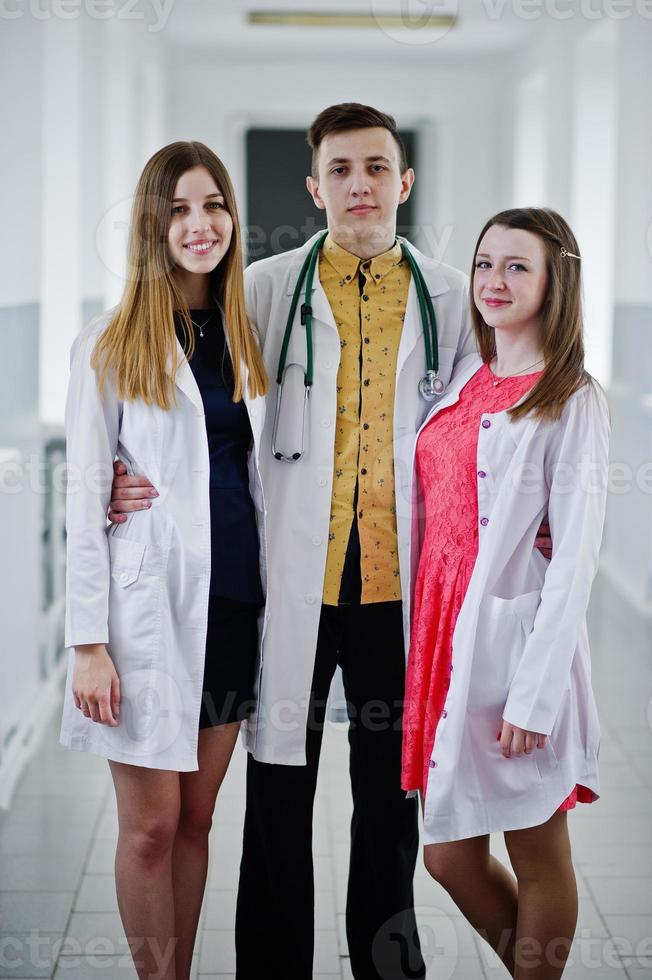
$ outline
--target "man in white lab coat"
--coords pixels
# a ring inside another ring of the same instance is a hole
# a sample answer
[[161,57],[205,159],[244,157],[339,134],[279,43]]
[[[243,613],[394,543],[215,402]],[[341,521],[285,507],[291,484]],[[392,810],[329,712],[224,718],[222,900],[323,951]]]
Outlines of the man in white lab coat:
[[[415,283],[396,237],[397,207],[409,197],[414,177],[392,117],[355,102],[325,109],[309,129],[314,168],[306,183],[317,207],[327,210],[328,234],[321,249],[309,302],[302,293],[287,351],[284,397],[275,446],[286,457],[305,450],[295,463],[273,457],[271,448],[275,414],[274,392],[268,401],[260,465],[267,517],[268,598],[256,690],[256,706],[244,733],[248,750],[247,801],[236,930],[238,980],[266,977],[305,980],[313,975],[314,897],[312,854],[312,814],[327,695],[336,666],[341,665],[350,720],[350,771],[354,804],[347,904],[347,935],[354,978],[425,977],[414,916],[412,881],[418,849],[417,802],[400,791],[401,721],[410,598],[409,553],[413,450],[416,432],[429,406],[418,392],[426,367],[424,334]],[[287,317],[299,271],[315,239],[298,249],[254,263],[246,271],[247,311],[260,335],[267,371],[276,378]],[[465,275],[412,250],[437,316],[439,377],[447,385],[457,361],[475,349],[468,311],[468,287]],[[306,331],[300,306],[311,305],[315,374],[302,433]],[[136,509],[134,501],[113,499],[112,511]],[[131,489],[139,484],[131,477],[117,484]]]

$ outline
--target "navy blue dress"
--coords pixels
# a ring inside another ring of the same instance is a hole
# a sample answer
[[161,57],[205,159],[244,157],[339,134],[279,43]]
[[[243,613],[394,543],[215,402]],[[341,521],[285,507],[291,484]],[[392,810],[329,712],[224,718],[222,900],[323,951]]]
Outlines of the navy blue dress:
[[[190,310],[194,330],[195,350],[189,363],[198,385],[204,406],[210,464],[211,574],[203,695],[199,726],[203,728],[242,720],[251,708],[258,636],[257,617],[264,600],[259,569],[259,545],[254,506],[249,490],[248,456],[253,440],[245,402],[233,403],[234,378],[220,310]],[[179,340],[184,346],[184,332],[177,318],[176,328]]]

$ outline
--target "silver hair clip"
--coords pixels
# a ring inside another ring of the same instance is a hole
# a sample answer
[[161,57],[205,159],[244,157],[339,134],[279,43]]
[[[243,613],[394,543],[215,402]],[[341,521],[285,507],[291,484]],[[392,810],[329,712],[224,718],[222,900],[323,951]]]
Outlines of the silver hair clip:
[[562,246],[560,250],[561,257],[572,257],[578,259],[582,258],[580,256],[573,253],[570,253],[566,248]]

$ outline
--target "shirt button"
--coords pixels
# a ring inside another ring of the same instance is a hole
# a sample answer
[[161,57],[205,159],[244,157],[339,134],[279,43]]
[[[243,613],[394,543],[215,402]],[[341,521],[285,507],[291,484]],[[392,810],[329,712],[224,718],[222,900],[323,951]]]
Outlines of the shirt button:
[[447,718],[448,713],[446,709],[444,709],[441,716],[443,719]]
[[128,577],[128,573],[124,572],[119,575],[121,581],[127,581]]
[[364,294],[362,296],[363,301],[368,301],[369,299],[368,295]]
[[314,604],[316,600],[316,596],[313,594],[306,594],[304,597],[306,603],[310,605]]
[[429,762],[429,767],[432,768],[436,768],[437,766],[437,765],[436,761],[431,759]]
[[359,511],[358,514],[358,516],[361,520],[363,516],[363,511]]
[[486,478],[487,475],[485,471],[481,470],[478,472],[478,476],[483,479]]
[[365,379],[364,382],[364,386],[369,386],[370,382],[370,380],[369,379]]
[[364,338],[364,343],[367,344],[369,344],[370,340],[369,336]]
[[350,276],[352,275],[347,275],[346,278],[347,281],[350,281],[352,277]]
[[489,520],[487,517],[482,517],[480,520],[480,524],[484,527],[488,526]]
[[368,474],[367,473],[367,469],[363,467],[361,470],[361,474],[364,475]]
[[491,422],[486,419],[482,421],[482,427],[486,429],[490,428],[491,426]]
[[369,428],[369,424],[368,423],[364,423],[363,425],[363,429],[366,430],[370,429]]
[[315,536],[312,538],[312,542],[314,546],[320,546],[322,542],[322,538],[319,536]]

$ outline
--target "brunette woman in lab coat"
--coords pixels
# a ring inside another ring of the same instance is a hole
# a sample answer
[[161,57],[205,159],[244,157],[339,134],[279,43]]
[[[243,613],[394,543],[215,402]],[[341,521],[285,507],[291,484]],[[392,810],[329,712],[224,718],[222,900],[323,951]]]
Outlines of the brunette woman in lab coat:
[[[479,236],[472,273],[472,313],[479,353],[464,359],[444,395],[425,421],[417,438],[413,550],[412,621],[404,719],[403,788],[422,793],[426,866],[518,980],[552,980],[562,975],[576,925],[577,895],[567,827],[567,811],[598,798],[599,725],[591,685],[585,614],[596,569],[605,508],[609,425],[605,397],[584,368],[581,303],[581,260],[578,245],[567,223],[554,211],[533,208],[508,210],[490,218]],[[541,519],[549,515],[553,557],[548,563],[533,545]],[[503,832],[514,874],[490,854],[490,833]]]
[[[108,758],[116,792],[119,830],[115,867],[118,905],[139,976],[179,980],[188,978],[207,872],[208,838],[215,801],[233,751],[239,727],[252,703],[258,639],[257,621],[265,600],[264,511],[257,462],[267,380],[259,348],[245,313],[241,236],[232,184],[222,162],[201,142],[178,142],[160,149],[146,164],[135,193],[129,249],[128,280],[120,306],[92,322],[74,342],[66,416],[67,456],[78,485],[69,484],[67,503],[68,557],[66,640],[70,653],[61,741],[74,750],[92,752]],[[135,521],[132,515],[107,529],[106,517],[116,456],[132,475],[146,472],[156,487]]]

